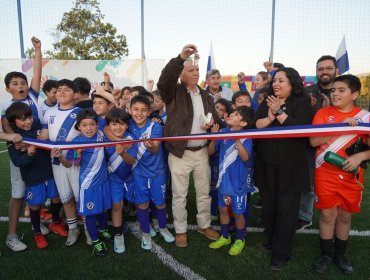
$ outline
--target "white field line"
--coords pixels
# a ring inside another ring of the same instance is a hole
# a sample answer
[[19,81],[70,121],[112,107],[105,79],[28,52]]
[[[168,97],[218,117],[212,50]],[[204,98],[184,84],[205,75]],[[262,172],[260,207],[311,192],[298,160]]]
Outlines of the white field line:
[[[369,237],[370,235],[370,230],[361,231],[357,230],[350,230],[350,236]],[[298,234],[318,235],[320,230],[316,229],[305,229],[295,232]],[[247,232],[258,233],[264,232],[264,228],[254,227],[247,227]],[[18,222],[26,223],[30,223],[30,219],[28,218],[20,217]],[[194,231],[197,229],[197,225],[188,225],[188,230],[190,230]],[[8,217],[0,217],[0,222],[6,222],[8,221]],[[173,229],[175,229],[174,228],[173,224],[167,224],[168,228]],[[214,229],[220,231],[220,227],[218,226],[213,226]]]
[[0,154],[7,152],[9,150],[2,150],[4,151],[0,151]]

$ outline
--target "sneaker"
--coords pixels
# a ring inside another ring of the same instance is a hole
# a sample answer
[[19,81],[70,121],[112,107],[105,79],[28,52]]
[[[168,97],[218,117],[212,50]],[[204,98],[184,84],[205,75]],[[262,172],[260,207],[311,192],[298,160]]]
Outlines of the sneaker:
[[141,238],[141,248],[144,250],[151,250],[152,248],[152,242],[150,233],[142,233]]
[[130,231],[134,233],[137,232],[141,231],[140,230],[140,226],[139,222],[135,221],[137,222],[129,222],[127,223]]
[[226,246],[230,244],[231,244],[231,240],[230,236],[227,238],[226,238],[222,236],[218,239],[218,240],[213,242],[209,244],[209,248],[214,249],[218,249],[224,246]]
[[245,241],[244,240],[236,239],[234,243],[230,249],[229,251],[229,255],[234,256],[239,255],[242,251],[245,245]]
[[208,228],[203,228],[205,229],[197,228],[197,230],[198,232],[205,235],[208,238],[215,241],[220,237],[219,233],[218,233],[210,227]]
[[46,207],[50,207],[51,205],[51,199],[49,198],[47,199],[46,200],[44,204]]
[[84,229],[86,240],[86,244],[88,245],[92,245],[92,241],[87,229]]
[[165,242],[169,243],[173,243],[175,240],[175,238],[170,232],[167,228],[163,228],[165,229],[160,229],[160,235],[164,238]]
[[97,240],[99,241],[94,242],[93,253],[96,256],[102,257],[103,256],[107,256],[108,254],[108,252],[106,246],[104,242]]
[[114,237],[110,234],[108,229],[103,229],[105,230],[98,230],[99,234],[99,238],[108,242],[113,242]]
[[152,226],[153,225],[149,225],[150,229],[150,233],[151,237],[155,237],[157,233],[156,232]]
[[114,238],[114,252],[118,254],[123,254],[125,252],[125,248],[124,237],[121,233],[121,235],[115,235]]
[[182,248],[187,247],[188,243],[187,245],[187,234],[185,233],[178,233],[180,234],[176,234],[175,241],[176,246]]
[[313,265],[313,270],[316,272],[320,273],[324,273],[328,271],[332,262],[332,257],[326,255],[322,255],[317,259],[316,260]]
[[350,262],[346,255],[336,255],[334,259],[335,263],[337,266],[343,273],[348,274],[352,274],[354,270],[353,271],[353,267]]
[[279,271],[282,270],[283,267],[288,264],[289,259],[275,259],[277,260],[272,260],[271,263],[271,269],[275,271]]
[[17,252],[22,251],[26,249],[27,249],[27,245],[20,241],[17,235],[16,237],[15,237],[11,239],[7,239],[6,242],[6,246],[12,250],[12,251]]
[[47,247],[48,246],[48,242],[47,241],[42,233],[35,235],[34,239],[36,244],[36,247],[39,249],[43,249]]
[[67,246],[71,246],[76,243],[80,234],[80,231],[78,227],[71,229],[69,229],[68,234],[67,241],[66,239],[66,244]]
[[260,199],[255,203],[253,204],[253,208],[260,209],[262,209],[262,200]]
[[310,221],[306,221],[299,219],[296,225],[296,231],[300,231],[305,229],[311,226],[312,224],[312,222]]
[[50,231],[62,237],[68,237],[68,232],[65,228],[65,225],[62,223],[56,224],[58,223],[50,223],[48,227]]
[[[50,232],[48,228],[42,223],[40,223],[40,229],[42,234],[45,235],[49,234]],[[33,226],[31,225],[32,232],[34,230]]]
[[158,219],[152,219],[152,221],[153,227],[156,232],[159,232],[160,231],[159,222],[158,224]]

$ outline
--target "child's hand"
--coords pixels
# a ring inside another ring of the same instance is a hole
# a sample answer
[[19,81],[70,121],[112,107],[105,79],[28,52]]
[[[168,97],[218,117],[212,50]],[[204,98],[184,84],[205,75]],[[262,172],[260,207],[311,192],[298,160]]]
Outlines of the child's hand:
[[36,152],[36,147],[33,145],[29,145],[27,149],[28,156],[33,156]]
[[238,82],[239,84],[243,84],[245,81],[244,82],[245,76],[244,72],[241,72],[237,74]]
[[263,65],[268,72],[270,72],[273,68],[273,63],[271,61],[267,61],[263,63]]
[[356,119],[352,118],[347,118],[345,119],[344,119],[343,123],[347,123],[351,126],[353,127],[357,125],[358,125],[358,121]]
[[215,123],[211,128],[211,132],[214,133],[219,131],[220,129],[220,125],[217,123]]
[[150,149],[150,148],[154,147],[153,141],[151,140],[147,140],[143,142],[144,146]]
[[38,38],[34,37],[32,37],[31,40],[32,43],[35,50],[36,49],[41,48],[41,42]]
[[112,93],[113,96],[116,101],[120,100],[121,96],[121,90],[119,88],[115,88]]
[[106,84],[108,83],[109,85],[110,79],[110,75],[106,72],[103,73],[105,85]]
[[161,123],[161,119],[155,117],[150,120],[153,122],[161,124],[159,123]]
[[15,143],[15,149],[20,151],[23,152],[27,151],[27,145],[22,142],[20,143]]
[[62,155],[62,150],[61,152],[60,148],[52,148],[51,151],[51,156],[56,158],[60,158]]
[[120,155],[125,154],[128,149],[126,146],[126,145],[117,144],[116,147],[116,153]]
[[343,170],[348,172],[354,169],[360,165],[363,160],[365,160],[362,153],[358,153],[350,156],[344,161],[343,160],[342,166],[343,164]]
[[152,90],[154,86],[154,80],[149,79],[148,81],[147,79],[147,90],[150,92],[152,92]]
[[8,141],[15,143],[18,143],[22,141],[23,139],[21,135],[20,134],[12,133],[11,134],[7,134],[8,138]]

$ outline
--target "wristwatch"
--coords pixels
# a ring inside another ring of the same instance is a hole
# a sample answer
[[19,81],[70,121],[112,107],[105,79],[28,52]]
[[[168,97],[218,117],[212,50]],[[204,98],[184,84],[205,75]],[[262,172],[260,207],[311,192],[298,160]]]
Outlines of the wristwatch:
[[281,108],[279,108],[274,115],[277,116],[279,116],[283,114],[284,112],[285,111]]

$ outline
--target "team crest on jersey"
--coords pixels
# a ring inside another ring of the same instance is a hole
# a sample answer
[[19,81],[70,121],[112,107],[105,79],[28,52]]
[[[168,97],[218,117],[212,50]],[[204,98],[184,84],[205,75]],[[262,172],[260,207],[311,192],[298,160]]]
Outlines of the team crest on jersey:
[[334,122],[334,116],[329,116],[328,118],[328,122]]
[[32,192],[28,192],[27,195],[27,200],[31,200],[33,197],[33,193]]
[[76,113],[71,113],[70,116],[71,118],[75,119],[77,115]]
[[34,102],[31,100],[29,100],[29,105],[34,105]]
[[60,130],[56,139],[56,141],[64,141],[66,139],[67,135],[67,131],[66,129],[62,127]]
[[86,205],[87,209],[92,210],[95,206],[96,205],[92,202],[88,202]]
[[49,124],[53,124],[54,122],[55,115],[51,115],[49,118]]
[[231,196],[226,195],[224,196],[223,197],[223,198],[225,205],[229,206],[230,204],[231,206],[232,201]]
[[355,120],[359,123],[363,123],[363,120],[359,117],[354,117]]
[[150,137],[150,133],[146,131],[142,134],[142,139],[148,139]]

